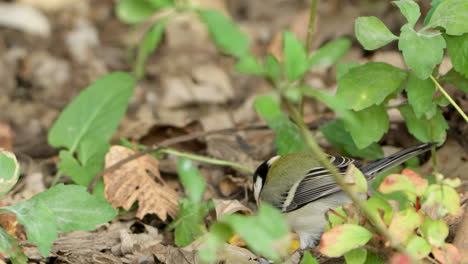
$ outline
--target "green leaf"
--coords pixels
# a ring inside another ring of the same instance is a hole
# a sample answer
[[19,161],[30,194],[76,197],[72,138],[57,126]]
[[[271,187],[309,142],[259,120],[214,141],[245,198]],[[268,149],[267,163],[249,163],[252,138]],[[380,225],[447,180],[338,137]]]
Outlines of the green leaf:
[[206,187],[205,181],[203,177],[197,168],[189,159],[179,158],[177,165],[177,169],[179,176],[179,178],[186,192],[188,193],[190,200],[196,203],[200,203],[203,197]]
[[10,189],[14,187],[18,180],[20,173],[20,166],[14,154],[4,149],[0,148],[0,197],[1,197],[8,193]]
[[405,174],[392,174],[386,177],[383,182],[379,185],[378,191],[385,194],[399,191],[406,192],[419,196],[423,195],[423,194],[428,186],[428,181],[420,176],[420,175],[410,170],[406,170],[402,172]]
[[366,201],[367,205],[372,213],[376,215],[381,218],[384,222],[385,224],[389,225],[393,215],[393,210],[391,205],[388,202],[388,201],[378,196],[372,196],[371,198]]
[[408,239],[407,245],[406,247],[408,251],[409,252],[418,259],[421,259],[427,256],[428,256],[431,251],[431,247],[427,241],[423,238],[416,235],[414,235]]
[[358,122],[356,123],[349,123],[345,121],[345,127],[347,131],[349,131],[356,145],[360,149],[362,149],[371,145],[371,144],[380,140],[389,127],[389,120],[388,115],[386,109],[384,105],[375,105],[369,107],[365,109],[354,113]]
[[460,36],[456,36],[444,35],[445,39],[447,43],[447,50],[454,68],[459,73],[468,79],[468,32]]
[[407,73],[400,69],[385,63],[377,62],[371,62],[360,66],[350,69],[348,73],[338,80],[339,86],[336,95],[345,105],[344,106],[355,111],[359,111],[368,107],[381,104],[388,96],[396,91],[407,77]]
[[405,241],[413,234],[415,229],[419,227],[422,223],[422,217],[413,208],[409,208],[395,213],[389,226],[388,230],[393,237],[401,243]]
[[228,55],[236,57],[241,57],[247,55],[249,48],[249,41],[245,33],[243,33],[237,25],[223,14],[217,11],[213,10],[205,10],[201,9],[197,11],[201,19],[206,25],[214,42],[220,51]]
[[[431,120],[427,120],[423,117],[421,118],[417,118],[410,105],[405,105],[398,108],[404,119],[407,125],[409,133],[416,137],[416,138],[422,142],[443,142],[446,136],[446,130],[448,129],[448,125],[440,109],[437,109],[436,113]],[[434,137],[432,139],[431,132],[431,121],[434,129],[433,133]]]
[[[442,82],[446,82],[450,83],[456,87],[460,89],[466,93],[468,93],[468,78],[463,77],[463,76],[452,68],[450,71],[443,76],[441,77],[440,81]],[[445,98],[443,95],[442,98]]]
[[22,250],[22,248],[17,240],[10,235],[2,228],[0,228],[0,253],[2,254],[2,258],[6,258],[10,260],[12,264],[26,264],[28,260],[28,259],[25,255]]
[[131,24],[143,22],[156,12],[157,8],[152,5],[150,1],[144,0],[120,0],[116,5],[116,12],[117,16],[122,22]]
[[394,4],[398,7],[409,23],[411,27],[415,27],[414,26],[421,15],[419,5],[415,2],[411,0],[402,0],[400,1],[393,1],[392,3]]
[[378,143],[373,143],[367,147],[362,149],[359,149],[354,142],[349,132],[345,128],[344,123],[342,119],[337,119],[327,123],[324,125],[320,126],[320,130],[328,141],[347,155],[365,158],[374,159],[383,158],[383,151]]
[[423,23],[425,25],[427,25],[432,17],[432,16],[434,12],[437,7],[443,0],[432,0],[431,3],[432,8],[428,11]]
[[335,63],[344,56],[345,56],[351,46],[351,41],[347,38],[339,38],[328,43],[319,48],[309,60],[308,65],[309,68],[319,65],[323,67],[327,67]]
[[234,67],[235,70],[239,72],[244,73],[262,76],[265,75],[265,70],[263,66],[257,59],[257,58],[251,55],[247,55],[240,58],[240,59]]
[[337,64],[336,77],[337,82],[339,80],[347,73],[353,68],[360,66],[361,65],[357,62],[343,62]]
[[372,237],[372,233],[363,227],[353,224],[345,224],[343,225],[337,226],[326,232],[322,234],[319,250],[321,253],[330,257],[339,257],[349,251],[358,247],[366,244]]
[[421,232],[424,238],[426,238],[430,245],[434,246],[435,247],[443,247],[445,244],[445,240],[447,237],[449,233],[449,229],[448,227],[443,220],[433,220],[429,217],[425,217],[425,219],[423,223],[420,228],[420,232]]
[[410,72],[406,88],[409,103],[412,107],[417,118],[419,118],[432,107],[435,107],[435,105],[432,98],[436,90],[435,86],[432,80],[430,79],[423,80],[416,76],[415,72]]
[[256,216],[247,216],[235,214],[223,216],[221,222],[228,224],[247,244],[253,251],[266,257],[272,260],[277,260],[282,256],[286,255],[290,240],[290,237],[288,233],[288,226],[281,212],[267,204],[262,204],[260,207]]
[[306,146],[303,142],[298,127],[289,119],[287,115],[282,112],[279,103],[271,96],[266,95],[262,96],[258,96],[255,100],[255,109],[266,122],[271,129],[275,131],[276,135],[275,142],[278,149],[278,154],[283,155],[289,153],[307,150]]
[[279,81],[281,77],[281,68],[280,64],[276,58],[277,57],[275,57],[271,55],[267,55],[265,59],[264,67],[265,67],[266,74],[271,81],[276,85]]
[[296,37],[293,33],[287,31],[283,33],[283,44],[284,64],[286,76],[290,82],[299,79],[308,70],[307,53],[303,43],[299,40]]
[[[344,224],[345,222],[348,223],[350,221],[347,215],[342,206],[339,207],[334,209],[335,212],[340,215],[341,216],[339,216],[335,214],[330,211],[326,214],[327,220],[327,225],[325,229],[326,232],[334,227]],[[342,216],[344,217],[339,217]]]
[[366,262],[367,254],[367,250],[362,248],[356,248],[358,249],[354,249],[344,254],[344,257],[347,264],[363,264]]
[[300,263],[301,264],[319,264],[319,263],[316,258],[313,257],[309,251],[305,251],[305,252]]
[[379,255],[373,252],[368,251],[367,254],[367,256],[365,264],[385,264],[385,263]]
[[99,79],[80,93],[62,112],[50,130],[48,137],[49,144],[55,147],[66,147],[70,149],[73,153],[86,138],[91,138],[95,140],[107,142],[112,136],[124,114],[133,91],[135,84],[133,79],[129,74],[121,72],[113,72]]
[[137,79],[141,79],[144,75],[145,71],[145,65],[148,58],[157,48],[163,36],[165,29],[166,25],[168,24],[169,20],[165,19],[157,22],[146,32],[143,38],[138,47],[137,55],[135,63],[134,68],[135,75]]
[[408,67],[413,70],[416,75],[421,79],[426,79],[431,75],[435,65],[440,64],[444,54],[444,49],[446,46],[444,39],[440,33],[426,32],[417,32],[408,25],[404,25],[401,30],[400,39],[398,43],[398,48],[402,51],[405,62]]
[[422,209],[430,215],[432,219],[440,218],[448,214],[455,214],[460,208],[460,198],[454,188],[446,185],[440,185],[434,184],[429,186],[426,191],[424,200],[422,204]]
[[20,224],[24,225],[29,242],[30,241],[37,245],[42,256],[47,257],[51,249],[53,241],[58,238],[57,226],[53,212],[48,208],[46,203],[36,199],[29,199],[31,200],[24,201],[9,207],[3,207],[7,210],[15,213],[17,219]]
[[231,228],[227,224],[216,222],[211,225],[209,233],[207,234],[203,244],[199,251],[199,257],[205,262],[210,263],[214,263],[217,258],[217,253],[231,236],[232,232]]
[[435,27],[439,26],[445,28],[447,34],[452,35],[461,35],[468,32],[468,20],[466,19],[466,15],[468,12],[468,1],[464,0],[444,0],[443,2],[442,0],[433,13],[431,18],[428,23],[428,27]]
[[201,236],[205,233],[206,228],[203,221],[210,208],[211,208],[210,203],[201,203],[191,200],[184,198],[179,201],[179,213],[173,223],[176,225],[174,233],[175,239],[175,244],[180,247],[189,245],[191,243],[197,238]]
[[398,39],[385,25],[381,20],[375,17],[371,16],[372,17],[358,17],[355,22],[355,34],[358,40],[363,47],[367,50],[374,50],[379,48],[385,45],[394,40]]

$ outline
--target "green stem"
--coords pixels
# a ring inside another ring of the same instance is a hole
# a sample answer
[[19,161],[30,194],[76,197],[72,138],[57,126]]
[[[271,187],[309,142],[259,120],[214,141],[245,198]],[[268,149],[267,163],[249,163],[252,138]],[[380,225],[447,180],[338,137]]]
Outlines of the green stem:
[[452,105],[459,113],[465,120],[467,123],[468,121],[468,117],[458,105],[451,97],[443,88],[435,78],[431,75],[430,77],[436,86],[440,91],[448,100]]
[[54,178],[51,184],[51,187],[56,185],[60,179],[63,175],[63,172],[59,170],[58,170],[56,174],[55,173]]
[[300,128],[300,132],[307,145],[318,159],[324,168],[331,172],[336,182],[345,193],[347,194],[362,213],[373,225],[379,233],[386,237],[393,247],[408,256],[416,263],[414,256],[399,242],[390,234],[382,220],[378,215],[374,214],[362,199],[346,184],[344,178],[330,162],[325,153],[321,149],[303,121],[298,111],[288,99],[283,98],[292,118]]
[[254,173],[254,170],[251,168],[243,165],[239,163],[223,160],[212,158],[210,158],[203,156],[195,154],[177,151],[177,150],[169,148],[163,148],[159,151],[161,152],[187,158],[192,160],[196,160],[202,162],[216,165],[227,166],[243,170],[249,173]]

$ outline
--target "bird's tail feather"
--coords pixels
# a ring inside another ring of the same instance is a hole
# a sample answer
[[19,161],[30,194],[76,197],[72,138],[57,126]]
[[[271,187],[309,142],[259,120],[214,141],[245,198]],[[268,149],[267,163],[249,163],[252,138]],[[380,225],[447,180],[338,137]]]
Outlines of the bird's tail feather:
[[437,143],[426,143],[417,146],[406,149],[379,160],[372,162],[372,163],[361,168],[363,174],[372,179],[378,174],[386,171],[401,164],[409,159],[425,152]]

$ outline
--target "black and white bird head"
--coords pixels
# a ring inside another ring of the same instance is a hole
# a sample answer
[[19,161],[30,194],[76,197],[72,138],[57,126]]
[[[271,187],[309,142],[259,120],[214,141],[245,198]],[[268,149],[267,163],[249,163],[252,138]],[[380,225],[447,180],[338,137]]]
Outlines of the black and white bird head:
[[253,175],[253,187],[254,197],[258,204],[260,194],[267,177],[269,170],[275,161],[279,159],[282,156],[274,156],[268,160],[259,165],[259,166],[256,170]]

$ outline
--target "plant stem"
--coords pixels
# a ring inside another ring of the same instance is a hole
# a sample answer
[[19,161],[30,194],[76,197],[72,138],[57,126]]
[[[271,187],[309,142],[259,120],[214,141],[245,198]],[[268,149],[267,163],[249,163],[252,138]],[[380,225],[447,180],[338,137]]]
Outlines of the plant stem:
[[[307,54],[311,53],[313,40],[316,15],[317,6],[318,0],[311,0],[311,5],[309,11],[309,21],[306,39],[306,50]],[[303,116],[304,114],[304,102],[305,104],[304,96],[302,96],[300,100],[299,107],[300,115]],[[305,83],[306,75],[305,73],[304,75],[300,82],[302,86]]]
[[56,185],[57,183],[63,175],[63,172],[59,170],[58,170],[56,174],[55,173],[54,178],[51,184],[51,187]]
[[193,160],[201,161],[202,162],[216,165],[227,166],[240,169],[245,171],[249,173],[254,173],[254,170],[251,168],[235,162],[211,158],[195,154],[177,151],[177,150],[169,148],[163,148],[159,151],[161,152],[187,158]]
[[448,100],[452,105],[459,113],[465,120],[467,123],[468,121],[468,117],[463,111],[456,103],[451,97],[443,88],[435,78],[431,75],[430,77],[436,86],[440,91]]
[[378,232],[387,238],[391,245],[399,251],[411,258],[413,263],[417,263],[413,255],[405,249],[406,248],[391,235],[380,217],[372,213],[372,212],[366,204],[345,182],[344,178],[330,162],[325,153],[321,149],[312,135],[305,125],[298,111],[288,99],[282,97],[290,113],[292,118],[300,128],[300,132],[307,145],[315,155],[324,168],[331,172],[336,182],[340,187],[351,199],[367,219],[371,222]]

